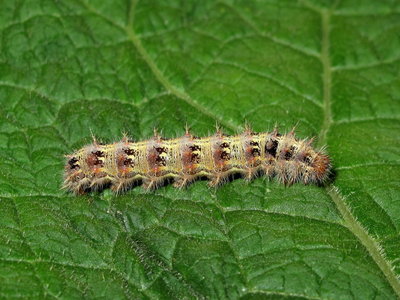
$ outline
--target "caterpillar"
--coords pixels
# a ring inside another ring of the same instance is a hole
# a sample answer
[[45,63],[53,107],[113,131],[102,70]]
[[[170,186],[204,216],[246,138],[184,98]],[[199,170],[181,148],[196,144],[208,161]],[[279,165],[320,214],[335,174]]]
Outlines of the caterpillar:
[[294,129],[286,134],[280,134],[276,128],[272,132],[256,133],[247,127],[241,135],[227,136],[219,130],[212,136],[200,138],[192,135],[187,128],[183,137],[168,140],[161,137],[156,131],[153,137],[148,140],[135,142],[124,136],[121,141],[110,144],[103,144],[96,141],[67,156],[67,160],[65,167],[63,188],[78,194],[83,194],[91,190],[98,190],[110,186],[113,191],[122,192],[139,183],[147,190],[156,189],[168,180],[172,180],[175,187],[183,188],[199,177],[209,178],[209,186],[220,186],[231,174],[241,174],[245,179],[250,180],[262,174],[270,178],[274,177],[283,184],[290,185],[297,182],[321,184],[325,182],[330,173],[331,165],[329,157],[321,150],[317,151],[312,148],[312,139],[299,140],[295,136]]

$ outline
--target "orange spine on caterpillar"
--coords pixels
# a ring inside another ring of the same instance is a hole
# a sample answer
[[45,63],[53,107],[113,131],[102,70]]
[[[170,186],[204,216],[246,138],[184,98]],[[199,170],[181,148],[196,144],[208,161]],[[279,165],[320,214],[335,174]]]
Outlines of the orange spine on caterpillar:
[[269,177],[275,177],[279,182],[289,185],[297,182],[321,184],[328,179],[331,167],[330,159],[322,150],[318,151],[311,146],[312,140],[300,140],[295,137],[294,130],[286,134],[280,135],[276,128],[273,132],[259,133],[254,133],[249,127],[241,134],[233,136],[226,136],[219,130],[213,136],[200,138],[193,136],[187,129],[184,136],[179,138],[166,140],[159,136],[157,131],[151,139],[144,141],[134,142],[125,137],[121,141],[106,145],[98,143],[95,139],[92,144],[86,146],[72,154],[67,156],[64,178],[64,188],[78,194],[83,194],[87,191],[101,189],[107,186],[117,192],[125,191],[138,182],[143,182],[144,188],[149,190],[157,188],[167,179],[173,179],[175,187],[181,188],[186,186],[199,177],[208,177],[210,186],[218,186],[225,182],[230,175],[237,173],[242,174],[248,181],[262,174]]

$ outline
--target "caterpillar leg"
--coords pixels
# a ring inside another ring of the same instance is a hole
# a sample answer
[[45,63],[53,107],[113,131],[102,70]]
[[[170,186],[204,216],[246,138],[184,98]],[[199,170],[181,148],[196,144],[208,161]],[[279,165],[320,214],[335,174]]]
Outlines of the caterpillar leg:
[[229,175],[229,174],[225,173],[213,173],[215,174],[211,177],[211,181],[209,181],[208,186],[211,187],[217,187],[222,185],[226,182]]
[[139,178],[137,178],[136,176],[132,178],[118,178],[112,182],[111,188],[112,190],[113,191],[118,194],[127,191],[133,184],[139,180]]
[[185,176],[177,178],[173,184],[174,187],[182,189],[183,188],[190,184],[195,178],[194,176]]
[[158,188],[162,183],[164,179],[159,180],[161,179],[154,177],[149,177],[149,178],[144,180],[143,183],[143,187],[146,191],[150,191]]
[[266,177],[271,178],[276,175],[275,169],[275,165],[274,164],[266,163],[262,165],[262,171],[265,175]]
[[74,192],[79,195],[85,194],[85,191],[90,185],[91,180],[88,178],[82,178],[77,185],[73,187]]
[[110,177],[108,176],[104,176],[106,177],[96,178],[95,181],[94,179],[90,185],[91,190],[101,190],[101,189],[112,181]]
[[254,167],[252,168],[246,168],[243,173],[244,174],[244,178],[246,181],[250,181],[252,180],[259,175],[260,171],[259,168]]

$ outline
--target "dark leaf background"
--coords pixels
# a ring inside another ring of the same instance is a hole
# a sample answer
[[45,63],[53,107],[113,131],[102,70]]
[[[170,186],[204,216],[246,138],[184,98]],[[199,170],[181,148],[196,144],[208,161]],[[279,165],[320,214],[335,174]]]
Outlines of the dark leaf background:
[[[400,2],[396,0],[295,1],[291,0],[225,0],[221,1],[169,0],[114,1],[96,0],[2,0],[0,9],[0,298],[76,299],[80,298],[143,299],[396,299],[400,292],[400,182]],[[199,137],[213,134],[216,122],[229,134],[240,132],[247,120],[256,131],[269,131],[277,123],[283,133],[297,124],[297,135],[301,138],[316,136],[318,147],[325,145],[333,161],[336,177],[327,187],[295,185],[289,188],[261,177],[248,184],[238,179],[216,190],[208,188],[206,181],[200,181],[181,191],[168,186],[146,194],[140,186],[118,197],[109,191],[78,197],[60,190],[64,161],[63,156],[91,142],[91,132],[105,143],[121,139],[123,131],[138,140],[149,138],[155,126],[168,138],[182,136],[186,122]]]

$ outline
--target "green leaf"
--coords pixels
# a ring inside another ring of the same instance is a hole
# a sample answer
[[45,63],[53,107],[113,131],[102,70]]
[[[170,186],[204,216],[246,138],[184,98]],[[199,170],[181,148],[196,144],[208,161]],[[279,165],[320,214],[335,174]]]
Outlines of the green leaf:
[[[0,8],[0,298],[214,299],[394,299],[400,295],[400,70],[400,2],[395,0],[292,1],[288,0],[250,1],[240,0],[204,1],[118,0],[24,1],[4,0]],[[182,191],[167,185],[149,194],[138,187],[123,195],[114,195],[110,190],[78,197],[60,190],[65,155],[91,142],[91,132],[106,143],[118,140],[125,131],[138,140],[148,138],[157,126],[167,138],[183,135],[186,122],[199,137],[211,134],[217,121],[229,135],[240,131],[247,120],[258,131],[269,131],[277,123],[284,132],[297,124],[297,135],[302,138],[316,136],[319,146],[325,145],[333,161],[336,177],[327,187],[296,185],[287,187],[261,177],[248,184],[240,178],[216,190],[208,188],[205,181],[199,181]]]

